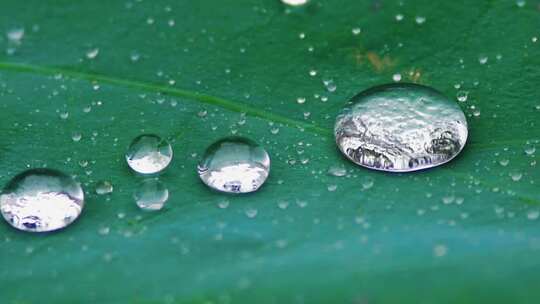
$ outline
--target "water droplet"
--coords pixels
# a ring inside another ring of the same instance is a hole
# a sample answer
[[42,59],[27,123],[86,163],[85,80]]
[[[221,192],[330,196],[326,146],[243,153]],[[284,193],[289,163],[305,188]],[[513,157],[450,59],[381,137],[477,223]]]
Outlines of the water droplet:
[[422,16],[416,16],[415,18],[415,22],[420,25],[424,24],[426,21],[426,17]]
[[483,65],[487,63],[489,58],[486,56],[480,56],[478,60],[479,60],[479,63]]
[[297,99],[297,103],[300,104],[304,104],[306,100],[304,97],[298,97]]
[[433,251],[433,255],[436,257],[442,257],[446,255],[448,251],[448,248],[444,245],[439,244],[439,245],[434,246]]
[[353,35],[359,35],[361,32],[361,28],[355,27],[357,28],[353,28],[352,31]]
[[465,102],[467,101],[469,92],[467,91],[459,91],[456,93],[456,97],[459,102]]
[[522,177],[523,176],[521,172],[513,172],[509,174],[512,180],[518,182],[516,181],[520,181]]
[[72,140],[75,142],[79,142],[82,138],[82,134],[78,132],[74,132],[73,134],[72,132]]
[[230,204],[231,203],[227,200],[223,200],[219,202],[217,203],[219,204],[217,204],[219,208],[224,209],[228,208],[228,207]]
[[330,192],[332,192],[336,191],[338,186],[335,184],[331,184],[327,186],[327,190]]
[[0,210],[3,216],[8,223],[19,230],[35,232],[46,232],[64,228],[76,220],[82,211],[84,204],[84,194],[82,188],[73,178],[59,171],[48,169],[30,169],[14,177],[5,187],[0,197]]
[[141,209],[151,211],[159,210],[163,208],[169,197],[169,192],[167,188],[159,179],[155,178],[150,178],[144,180],[140,183],[136,189],[133,194],[134,199],[137,205]]
[[449,161],[459,154],[466,142],[468,133],[465,116],[457,104],[433,89],[423,86],[412,84],[391,84],[375,87],[363,92],[352,98],[349,107],[345,108],[337,118],[335,126],[335,136],[338,147],[350,160],[362,166],[383,171],[406,172],[438,166]]
[[270,167],[270,158],[266,151],[260,146],[254,142],[248,139],[240,137],[229,137],[220,140],[211,145],[206,151],[198,167],[198,173],[201,179],[205,184],[214,189],[219,191],[233,193],[244,193],[256,191],[265,181],[269,175]]
[[282,3],[292,6],[300,6],[304,5],[310,1],[308,0],[281,0]]
[[20,43],[20,42],[24,37],[25,32],[24,28],[14,28],[9,30],[8,30],[6,35],[7,35],[8,40],[14,43]]
[[499,159],[499,164],[504,167],[508,165],[509,163],[509,159],[501,159],[500,161]]
[[524,0],[516,0],[516,5],[521,8],[525,6],[526,5],[526,1]]
[[137,137],[131,143],[125,156],[127,162],[130,168],[139,173],[144,174],[152,174],[157,173],[165,169],[171,162],[173,155],[173,151],[171,146],[167,141],[156,135],[150,134],[145,134]]
[[99,52],[99,49],[97,48],[93,48],[95,49],[91,49],[86,52],[86,57],[89,59],[94,59],[98,56]]
[[393,75],[393,81],[396,82],[400,82],[402,79],[402,75],[398,73],[397,73]]
[[404,15],[402,14],[399,14],[395,15],[395,20],[399,22],[403,20],[404,19]]
[[536,152],[536,148],[533,146],[526,146],[524,150],[526,155],[530,156],[534,154]]
[[527,218],[530,220],[537,220],[540,216],[540,211],[536,210],[531,210],[527,212]]
[[113,185],[108,181],[101,181],[96,184],[96,188],[95,190],[96,194],[101,195],[108,194],[113,192]]
[[340,177],[345,176],[347,172],[345,167],[341,166],[331,166],[328,170],[328,174],[333,176]]
[[315,70],[310,70],[309,73],[309,75],[313,77],[317,75],[317,71]]
[[245,211],[246,216],[249,218],[255,218],[257,216],[258,212],[258,210],[254,208],[248,207]]

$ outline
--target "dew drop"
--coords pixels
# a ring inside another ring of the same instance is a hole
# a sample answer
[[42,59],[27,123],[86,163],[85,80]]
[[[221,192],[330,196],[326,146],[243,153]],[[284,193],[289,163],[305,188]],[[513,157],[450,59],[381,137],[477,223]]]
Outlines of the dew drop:
[[8,30],[6,35],[9,41],[13,42],[14,43],[20,43],[20,42],[24,37],[25,32],[24,28],[14,28],[9,30]]
[[155,178],[150,178],[142,181],[138,186],[134,192],[133,197],[137,205],[140,209],[150,211],[154,211],[162,209],[167,201],[169,197],[169,192],[167,188],[159,179]]
[[108,194],[113,192],[113,185],[108,181],[101,181],[96,184],[96,188],[95,190],[96,194],[101,195],[103,195]]
[[531,210],[527,212],[527,218],[530,220],[537,220],[540,216],[540,211],[536,210]]
[[396,172],[408,172],[437,166],[445,163],[457,156],[464,146],[467,139],[468,132],[466,119],[464,114],[457,104],[435,90],[424,86],[413,84],[390,84],[372,88],[353,97],[349,104],[336,119],[335,130],[336,143],[343,154],[356,164],[373,169]]
[[441,244],[434,246],[433,251],[433,255],[436,257],[442,257],[446,255],[448,251],[448,248],[444,245]]
[[91,60],[91,59],[95,59],[98,55],[99,53],[99,49],[97,48],[93,48],[95,49],[91,49],[86,52],[86,57]]
[[402,75],[398,73],[394,74],[392,78],[394,82],[400,82],[402,79]]
[[77,219],[82,211],[84,204],[84,194],[80,185],[71,177],[59,171],[48,169],[32,169],[21,173],[13,178],[6,186],[3,190],[0,196],[0,210],[5,220],[16,229],[33,232],[44,232],[57,230],[67,226]]
[[261,146],[246,138],[238,137],[227,137],[216,142],[207,149],[201,161],[198,166],[198,173],[202,181],[211,188],[219,191],[231,193],[246,193],[258,190],[268,177],[270,169],[270,159],[268,154]]
[[328,174],[333,176],[340,177],[345,176],[347,172],[345,167],[341,166],[331,166],[328,170]]
[[468,94],[470,94],[466,91],[459,91],[456,93],[456,97],[459,102],[466,102],[468,98]]
[[228,207],[230,204],[231,203],[227,200],[221,200],[223,201],[219,201],[217,205],[220,209],[224,209],[228,208]]
[[416,16],[415,18],[415,22],[420,25],[424,24],[426,21],[426,17],[422,16]]
[[173,151],[171,146],[167,141],[156,135],[150,134],[145,134],[137,137],[133,140],[128,149],[125,156],[127,162],[130,168],[134,170],[135,172],[143,174],[152,174],[157,173],[165,169],[171,162],[173,155]]
[[254,208],[250,208],[252,207],[245,209],[245,215],[249,218],[255,218],[257,216],[258,212],[258,210]]
[[281,2],[287,5],[294,6],[301,6],[306,4],[310,1],[308,0],[281,0]]
[[357,28],[353,28],[352,31],[353,35],[359,35],[361,32],[361,28],[355,27]]
[[524,151],[526,155],[531,156],[536,152],[536,148],[533,146],[529,146],[525,147]]

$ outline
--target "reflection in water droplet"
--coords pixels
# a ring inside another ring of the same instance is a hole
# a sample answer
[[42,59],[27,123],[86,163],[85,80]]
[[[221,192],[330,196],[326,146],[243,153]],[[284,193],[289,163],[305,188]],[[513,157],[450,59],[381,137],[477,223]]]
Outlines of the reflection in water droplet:
[[139,184],[134,192],[133,196],[138,207],[144,210],[154,211],[162,209],[169,197],[169,192],[167,188],[160,180],[156,178],[144,179],[140,184]]
[[87,51],[86,56],[89,59],[94,59],[98,56],[99,52],[99,49],[97,48],[93,48],[95,49],[91,49]]
[[84,194],[80,185],[73,179],[69,176],[59,171],[48,169],[31,169],[18,175],[11,180],[4,189],[0,197],[0,210],[6,221],[14,227],[20,230],[35,232],[44,232],[51,231],[63,228],[72,223],[80,214],[84,205]]
[[108,194],[113,192],[113,185],[108,181],[101,181],[97,183],[95,191],[96,191],[96,194],[101,195]]
[[171,145],[165,140],[156,135],[147,134],[145,135],[141,135],[134,139],[129,148],[125,156],[129,167],[135,171],[142,174],[152,174],[157,173],[165,169],[171,161],[173,156],[173,151]]
[[244,193],[256,191],[265,181],[269,175],[270,167],[270,159],[266,151],[260,146],[254,142],[248,139],[239,137],[229,137],[218,141],[210,146],[206,151],[198,167],[198,173],[201,179],[205,184],[214,189],[219,191],[233,193]]
[[335,126],[335,135],[337,144],[342,153],[355,163],[365,167],[384,171],[405,172],[428,168],[440,165],[453,159],[464,147],[468,133],[465,116],[457,104],[431,88],[413,84],[392,84],[375,87],[363,92],[352,98],[349,104],[337,118]]

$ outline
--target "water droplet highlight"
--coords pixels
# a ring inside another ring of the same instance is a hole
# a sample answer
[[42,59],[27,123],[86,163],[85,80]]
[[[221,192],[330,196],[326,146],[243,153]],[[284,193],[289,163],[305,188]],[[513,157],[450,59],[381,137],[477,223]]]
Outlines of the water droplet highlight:
[[125,156],[127,162],[130,168],[139,173],[144,174],[155,174],[165,169],[171,162],[173,155],[173,151],[171,146],[167,141],[156,135],[150,134],[146,134],[136,137],[131,143]]
[[61,229],[67,226],[77,219],[81,213],[84,205],[84,194],[80,185],[71,177],[59,171],[48,169],[30,169],[14,177],[5,187],[0,197],[0,211],[7,222],[12,226],[20,230],[34,232],[46,232]]
[[231,193],[246,193],[256,191],[266,180],[269,174],[270,168],[270,159],[268,154],[261,146],[249,139],[240,137],[229,137],[220,140],[210,146],[206,151],[198,167],[198,173],[201,179],[205,184],[214,189],[219,191]]
[[97,183],[95,191],[97,195],[103,195],[108,194],[113,192],[113,185],[108,181],[101,181]]
[[396,172],[408,172],[438,166],[451,160],[462,150],[467,140],[468,132],[466,119],[464,114],[457,104],[435,90],[424,86],[413,84],[390,84],[372,88],[353,97],[349,104],[336,119],[335,134],[337,145],[344,155],[356,164],[372,169]]

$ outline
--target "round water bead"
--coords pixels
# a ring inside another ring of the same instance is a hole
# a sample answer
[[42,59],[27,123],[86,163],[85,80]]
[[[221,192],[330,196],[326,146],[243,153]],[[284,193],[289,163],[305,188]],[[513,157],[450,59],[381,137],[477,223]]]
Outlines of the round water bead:
[[138,207],[144,210],[154,211],[162,209],[169,197],[169,192],[167,188],[159,179],[155,178],[149,178],[151,179],[146,179],[141,182],[136,189],[133,196]]
[[251,140],[240,137],[229,137],[220,140],[211,145],[206,151],[198,167],[198,173],[201,179],[205,184],[214,189],[219,191],[231,193],[246,193],[256,191],[265,181],[269,175],[270,167],[270,159],[268,153],[260,146]]
[[292,6],[301,6],[306,4],[310,0],[281,0],[282,3]]
[[173,151],[171,146],[165,139],[153,134],[145,134],[137,137],[131,143],[125,156],[129,167],[138,173],[145,174],[152,174],[157,173],[165,169],[171,162],[173,155]]
[[346,108],[337,117],[334,131],[338,147],[344,155],[355,163],[372,169],[396,172],[408,172],[438,166],[451,160],[463,149],[468,135],[467,122],[464,114],[456,102],[451,100],[432,88],[414,84],[401,83],[378,86],[367,90],[353,97]]
[[45,232],[57,230],[66,227],[78,218],[84,206],[84,193],[80,185],[73,178],[59,171],[48,169],[30,169],[14,177],[6,186],[0,196],[0,211],[7,222],[14,227],[20,230],[34,232]]

